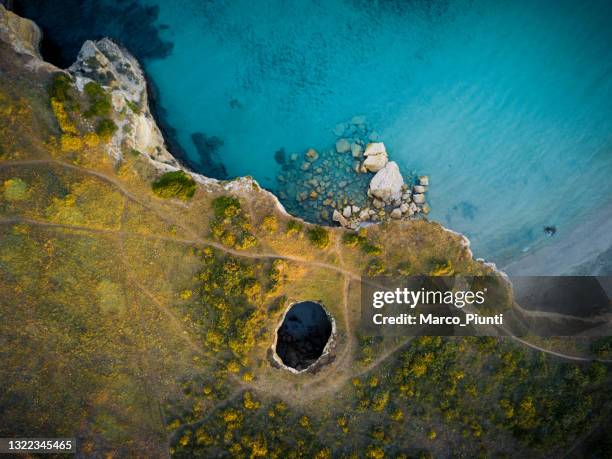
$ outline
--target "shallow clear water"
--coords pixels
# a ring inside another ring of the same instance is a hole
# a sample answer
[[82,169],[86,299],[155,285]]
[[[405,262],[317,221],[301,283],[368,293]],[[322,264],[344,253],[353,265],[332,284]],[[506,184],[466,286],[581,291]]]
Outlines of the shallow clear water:
[[[279,167],[273,156],[278,149],[303,154],[308,147],[328,148],[334,140],[333,126],[356,115],[365,115],[405,174],[413,172],[430,174],[431,217],[471,238],[475,254],[503,264],[548,240],[541,228],[554,224],[558,230],[553,239],[564,238],[577,223],[611,200],[612,187],[612,2],[453,1],[373,2],[363,0],[327,1],[280,0],[267,2],[235,1],[158,0],[143,3],[160,7],[152,22],[157,28],[156,40],[173,43],[171,52],[143,54],[146,69],[159,91],[159,100],[187,155],[197,164],[199,157],[191,137],[196,131],[221,141],[207,142],[230,176],[252,175],[264,186],[275,191]],[[116,34],[130,35],[125,27]]]

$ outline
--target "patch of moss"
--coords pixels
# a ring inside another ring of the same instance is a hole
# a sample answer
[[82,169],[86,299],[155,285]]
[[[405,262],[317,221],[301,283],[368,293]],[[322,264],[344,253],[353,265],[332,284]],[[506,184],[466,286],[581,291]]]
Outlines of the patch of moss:
[[307,234],[309,241],[315,246],[321,249],[327,248],[330,242],[329,233],[325,228],[319,226],[315,226],[308,229]]
[[153,192],[160,197],[165,198],[177,198],[187,200],[194,196],[196,188],[196,184],[192,177],[180,170],[165,173],[154,182],[152,186]]

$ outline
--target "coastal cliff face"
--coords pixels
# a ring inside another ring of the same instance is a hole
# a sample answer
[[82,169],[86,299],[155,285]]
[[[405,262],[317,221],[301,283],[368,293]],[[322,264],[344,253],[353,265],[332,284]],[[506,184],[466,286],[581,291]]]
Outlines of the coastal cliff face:
[[146,81],[139,63],[127,52],[105,37],[104,39],[95,42],[86,40],[78,55],[76,62],[66,70],[75,77],[77,87],[81,92],[89,81],[95,81],[111,94],[114,117],[119,128],[109,147],[109,153],[117,160],[121,160],[124,150],[135,150],[147,156],[162,170],[176,170],[179,164],[166,149],[162,135],[149,110]]
[[39,45],[41,38],[41,32],[37,25],[32,21],[20,17],[9,11],[0,3],[0,40],[11,45],[14,50],[18,53],[30,56],[38,60],[42,60],[39,50]]
[[[365,451],[371,457],[461,452],[470,457],[485,449],[529,455],[559,450],[594,426],[587,416],[571,416],[589,402],[606,414],[610,395],[585,369],[552,361],[508,341],[381,338],[362,336],[359,329],[361,275],[496,274],[487,264],[473,260],[465,239],[433,222],[397,219],[355,231],[311,225],[287,214],[273,195],[248,178],[220,182],[186,170],[170,155],[148,107],[145,79],[136,59],[108,39],[85,43],[76,62],[66,72],[43,62],[38,54],[39,29],[0,7],[0,263],[0,412],[0,437],[44,435],[75,436],[81,457],[211,457],[218,456],[287,457],[297,451],[303,457],[349,456]],[[326,359],[298,375],[272,364],[278,329],[290,304],[308,300],[320,302],[333,321],[333,345],[324,352]],[[502,410],[536,406],[550,419],[563,419],[542,427],[529,417],[516,436],[516,425]],[[555,432],[546,442],[533,446],[540,428]],[[553,396],[538,389],[562,380]],[[566,407],[553,404],[556,399],[573,400]]]

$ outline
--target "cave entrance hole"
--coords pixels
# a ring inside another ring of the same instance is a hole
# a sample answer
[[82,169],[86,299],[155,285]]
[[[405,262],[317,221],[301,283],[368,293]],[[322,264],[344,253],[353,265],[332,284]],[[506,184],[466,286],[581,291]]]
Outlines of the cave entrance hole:
[[283,321],[277,331],[276,344],[276,353],[284,365],[298,371],[303,371],[316,362],[323,354],[332,334],[333,320],[320,303],[312,301],[302,301],[292,305],[285,315]]

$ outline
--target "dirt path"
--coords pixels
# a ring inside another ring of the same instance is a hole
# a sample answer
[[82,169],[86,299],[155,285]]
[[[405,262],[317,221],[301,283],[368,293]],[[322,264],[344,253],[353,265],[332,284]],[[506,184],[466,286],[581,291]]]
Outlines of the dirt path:
[[[343,292],[343,298],[346,330],[350,331],[350,326],[348,312],[348,290],[351,280],[361,280],[361,275],[345,268],[338,241],[335,241],[334,251],[336,252],[340,266],[333,264],[291,255],[285,255],[269,252],[246,252],[227,247],[220,243],[200,237],[194,230],[179,222],[173,221],[139,198],[123,186],[118,180],[103,173],[54,159],[38,159],[7,162],[0,163],[0,169],[6,167],[50,164],[55,165],[96,177],[112,185],[129,200],[148,210],[168,224],[181,228],[194,237],[189,239],[125,232],[121,226],[120,231],[61,224],[24,218],[11,218],[0,220],[0,224],[22,223],[66,229],[77,230],[93,233],[115,235],[121,237],[130,236],[158,240],[162,240],[185,244],[210,246],[234,256],[253,259],[267,258],[272,259],[281,259],[330,270],[340,273],[345,277]],[[602,359],[574,356],[544,348],[540,346],[511,335],[512,340],[538,351],[571,361],[600,361],[606,363],[611,363],[612,359]],[[164,306],[155,299],[155,304],[176,323],[178,319]],[[347,348],[352,351],[354,344],[354,333],[350,332],[347,337]],[[395,350],[389,350],[375,361],[377,365],[392,354]],[[140,288],[153,302],[154,296],[148,294],[146,289]],[[198,347],[192,342],[189,347]],[[363,372],[371,371],[367,367]],[[406,343],[399,345],[396,350]]]

